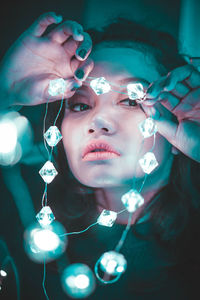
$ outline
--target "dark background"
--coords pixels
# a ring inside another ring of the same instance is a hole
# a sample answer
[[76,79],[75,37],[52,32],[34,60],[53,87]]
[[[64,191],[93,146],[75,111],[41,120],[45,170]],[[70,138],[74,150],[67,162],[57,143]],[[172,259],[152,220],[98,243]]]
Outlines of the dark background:
[[[1,7],[1,16],[0,20],[1,36],[0,58],[2,58],[8,49],[12,44],[35,20],[40,15],[45,12],[52,11],[62,15],[64,20],[69,19],[79,21],[85,28],[94,27],[99,27],[107,23],[111,19],[120,16],[131,18],[138,21],[146,23],[150,26],[162,30],[166,31],[173,35],[175,39],[179,40],[181,1],[177,0],[137,0],[133,1],[129,0],[123,1],[114,0],[110,1],[106,0],[99,1],[93,0],[76,0],[70,1],[58,0],[54,1],[50,0],[35,1],[5,1]],[[6,243],[12,257],[14,257],[16,265],[19,270],[19,276],[21,281],[27,277],[31,277],[29,266],[30,262],[27,257],[22,255],[24,223],[22,221],[17,207],[9,188],[5,183],[5,173],[7,178],[14,178],[12,168],[0,167],[0,236]],[[44,186],[38,172],[43,164],[34,164],[32,165],[20,165],[19,169],[30,193],[34,208],[36,212],[40,209],[43,190]],[[26,116],[31,122],[34,132],[36,141],[42,140],[42,119],[44,111],[42,107],[29,107],[21,110],[20,113]],[[8,278],[4,279],[2,291],[0,291],[0,298],[6,299],[8,294],[6,290],[9,286],[15,291],[14,274],[10,268]],[[32,264],[32,269],[39,274],[37,279],[32,278],[32,281],[42,282],[42,266]],[[6,253],[0,243],[0,265]],[[37,294],[41,296],[41,289]],[[24,197],[22,193],[21,197]]]

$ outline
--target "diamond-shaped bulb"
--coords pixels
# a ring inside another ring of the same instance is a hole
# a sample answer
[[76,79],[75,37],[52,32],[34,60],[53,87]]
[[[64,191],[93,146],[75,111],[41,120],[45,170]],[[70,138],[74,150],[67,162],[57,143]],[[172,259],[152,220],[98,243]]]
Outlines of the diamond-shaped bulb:
[[53,222],[55,218],[51,209],[49,206],[44,206],[36,216],[36,217],[38,221],[42,227],[45,227],[49,225]]
[[95,79],[90,82],[90,86],[94,91],[97,95],[103,94],[109,92],[111,88],[110,84],[108,83],[104,77],[100,77]]
[[63,78],[59,78],[57,79],[52,80],[49,82],[48,93],[52,96],[56,96],[61,94],[65,94],[64,93],[66,89],[67,84],[65,80]]
[[138,102],[143,102],[145,100],[145,96],[146,94],[144,90],[143,85],[140,83],[129,83],[127,86],[127,90],[129,98],[129,99],[136,100]]
[[110,252],[105,252],[100,258],[100,266],[102,270],[103,271],[107,273],[115,276],[120,274],[121,273],[125,272],[126,268],[127,268],[127,264],[126,260],[122,254],[114,251],[108,251]]
[[62,138],[62,136],[59,130],[56,126],[51,126],[46,132],[44,135],[44,137],[50,147],[53,147],[57,145],[58,143]]
[[137,210],[142,204],[143,206],[144,200],[144,199],[138,191],[134,189],[131,189],[125,194],[121,197],[121,200],[124,205],[129,212],[133,212]]
[[144,172],[145,173],[150,174],[158,165],[158,163],[155,156],[152,152],[147,152],[139,161],[139,163]]
[[104,209],[100,215],[97,220],[98,224],[101,225],[109,227],[112,227],[117,217],[117,213],[113,211],[107,210]]
[[146,138],[150,137],[157,132],[157,127],[155,121],[151,118],[150,117],[148,118],[143,121],[138,125],[141,132],[144,138]]
[[39,173],[45,182],[48,183],[48,184],[52,182],[55,177],[58,173],[53,164],[51,161],[47,161],[44,165],[40,170]]

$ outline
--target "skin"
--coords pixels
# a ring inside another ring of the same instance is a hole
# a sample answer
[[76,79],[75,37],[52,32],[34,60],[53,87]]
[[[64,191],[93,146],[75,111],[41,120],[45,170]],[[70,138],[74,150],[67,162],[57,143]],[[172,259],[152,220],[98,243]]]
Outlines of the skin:
[[[113,91],[103,94],[97,96],[87,83],[85,82],[75,95],[71,98],[66,106],[65,115],[62,124],[62,128],[63,142],[68,162],[72,172],[78,181],[85,185],[96,188],[95,192],[100,211],[104,208],[118,211],[124,208],[121,202],[121,196],[132,188],[132,181],[135,176],[138,188],[140,187],[144,178],[144,173],[138,164],[138,159],[151,149],[153,144],[153,137],[146,139],[141,151],[142,136],[138,128],[138,124],[146,119],[146,115],[139,105],[135,106],[130,106],[126,95],[120,94]],[[151,54],[144,54],[140,49],[120,48],[110,48],[103,46],[93,52],[94,68],[89,76],[99,77],[103,76],[110,82],[117,84],[122,80],[132,77],[127,83],[133,81],[136,77],[140,79],[146,89],[150,82],[160,79],[159,67],[154,58]],[[156,192],[162,187],[167,184],[173,160],[172,147],[161,135],[157,134],[155,147],[153,151],[160,165],[149,175],[142,192],[145,202],[149,201]],[[83,150],[90,140],[101,140],[106,141],[122,154],[119,157],[107,160],[95,161],[82,161],[82,154]],[[128,213],[123,213],[118,216],[117,222],[127,224]],[[133,214],[136,216],[141,209]],[[80,111],[81,106],[83,110]]]
[[[77,180],[94,188],[100,207],[117,210],[122,208],[120,197],[131,187],[132,177],[136,178],[138,190],[143,182],[143,174],[140,168],[134,168],[139,156],[142,155],[152,147],[153,143],[152,139],[145,140],[144,146],[137,158],[141,142],[141,136],[137,128],[138,123],[145,118],[144,112],[136,107],[127,107],[127,102],[121,102],[123,98],[116,98],[120,94],[112,92],[96,97],[92,91],[88,92],[84,86],[88,75],[97,77],[102,76],[114,83],[118,80],[128,76],[143,77],[143,85],[147,88],[147,99],[143,105],[143,109],[147,115],[154,115],[158,129],[154,152],[159,163],[159,167],[149,176],[142,190],[146,203],[168,180],[173,159],[172,152],[176,149],[195,161],[200,163],[200,100],[200,73],[196,68],[189,64],[177,68],[168,73],[157,63],[150,50],[143,52],[142,47],[136,44],[131,48],[111,48],[103,44],[92,52],[92,56],[95,62],[95,67],[91,74],[94,64],[89,55],[92,48],[92,42],[90,37],[83,29],[81,25],[73,21],[62,21],[61,17],[51,12],[42,15],[23,33],[7,52],[1,62],[0,77],[6,79],[0,82],[0,93],[1,97],[0,106],[1,110],[18,105],[30,106],[61,100],[63,97],[69,99],[75,94],[74,88],[83,85],[82,91],[89,93],[84,98],[91,102],[90,109],[79,114],[66,109],[66,113],[63,123],[64,146],[69,164]],[[98,139],[99,137],[107,141],[121,152],[121,156],[114,160],[93,162],[83,162],[81,158],[82,150],[91,139]],[[48,92],[49,81],[60,77],[66,80],[67,86],[64,95],[50,96]],[[127,223],[127,218],[125,213],[118,217],[118,222]],[[80,57],[80,50],[84,50],[86,56]],[[49,28],[53,24],[57,24],[54,29]],[[83,77],[78,76],[80,69]]]

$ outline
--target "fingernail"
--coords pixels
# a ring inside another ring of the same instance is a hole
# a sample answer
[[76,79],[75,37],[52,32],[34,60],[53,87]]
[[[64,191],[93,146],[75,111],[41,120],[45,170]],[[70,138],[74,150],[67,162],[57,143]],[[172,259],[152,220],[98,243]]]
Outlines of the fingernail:
[[78,35],[82,35],[83,33],[84,32],[80,29],[76,29],[76,34]]
[[78,87],[74,87],[70,90],[73,91],[77,90]]
[[61,15],[57,15],[59,16],[56,16],[56,23],[60,23],[62,21],[63,17]]
[[80,79],[83,79],[84,75],[84,71],[81,69],[77,69],[75,73],[75,75],[78,79],[82,80]]
[[154,98],[150,93],[146,93],[146,99],[149,100],[153,99]]
[[161,116],[159,111],[156,109],[154,108],[156,107],[151,107],[150,110],[151,117],[156,120],[158,120],[160,117]]
[[85,49],[81,49],[78,53],[78,57],[79,55],[83,60],[86,55],[86,50]]

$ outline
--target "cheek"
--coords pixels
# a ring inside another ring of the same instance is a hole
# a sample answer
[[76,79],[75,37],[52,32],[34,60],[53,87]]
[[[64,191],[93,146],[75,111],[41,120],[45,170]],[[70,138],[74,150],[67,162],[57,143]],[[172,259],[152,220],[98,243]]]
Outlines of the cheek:
[[67,119],[64,119],[61,126],[61,131],[63,138],[63,143],[68,162],[71,167],[71,162],[75,156],[76,150],[80,142],[80,138],[79,127],[77,127],[77,124],[75,124]]

